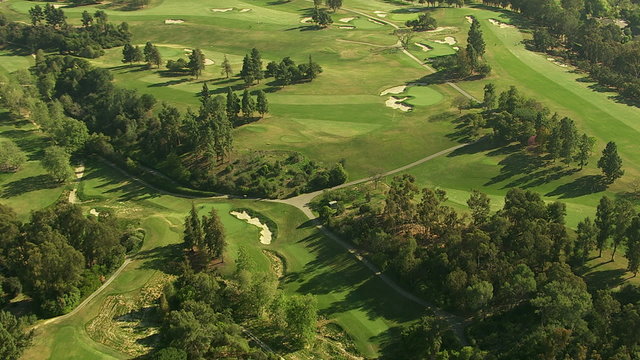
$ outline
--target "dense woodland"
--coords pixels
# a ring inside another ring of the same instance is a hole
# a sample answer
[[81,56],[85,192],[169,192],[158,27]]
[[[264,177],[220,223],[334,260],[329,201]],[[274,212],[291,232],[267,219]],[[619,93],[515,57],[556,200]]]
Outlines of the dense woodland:
[[130,40],[131,36],[127,23],[124,22],[116,26],[109,22],[105,11],[99,10],[92,14],[85,11],[82,15],[82,27],[75,27],[68,24],[63,10],[47,3],[44,7],[36,5],[29,10],[31,24],[26,24],[22,22],[10,22],[0,13],[0,45],[19,48],[34,53],[39,49],[50,51],[56,51],[62,54],[72,54],[80,57],[95,58],[104,54],[103,49],[122,45]]
[[545,51],[569,59],[591,75],[591,77],[605,87],[616,90],[627,100],[636,103],[640,95],[640,43],[632,37],[640,35],[640,5],[636,0],[622,1],[598,0],[565,0],[561,1],[545,0],[521,0],[483,1],[486,5],[508,7],[522,14],[536,26],[532,44],[538,51]]
[[[205,82],[200,96],[200,107],[197,112],[189,110],[185,113],[168,104],[158,104],[153,96],[117,87],[112,82],[112,76],[108,70],[93,67],[85,60],[69,56],[47,56],[40,49],[35,53],[36,65],[31,72],[22,71],[3,79],[5,84],[0,91],[5,103],[16,115],[27,117],[50,134],[55,143],[71,154],[83,152],[99,154],[137,173],[144,172],[144,165],[159,169],[171,178],[155,177],[155,181],[163,181],[162,185],[182,184],[199,189],[268,197],[290,196],[343,183],[348,176],[340,163],[328,169],[293,152],[274,157],[254,157],[252,153],[232,155],[233,145],[233,128],[256,120],[268,113],[269,107],[265,93],[260,90],[252,92],[247,87],[240,97],[230,88],[225,96],[220,95],[212,96]],[[290,74],[296,68],[295,77],[278,80],[285,84],[291,81],[312,80],[322,69],[310,59],[308,63],[296,66],[290,59],[263,69],[258,51],[254,49],[248,57],[252,65],[243,70],[245,80],[258,81],[256,73],[264,77],[276,76],[283,71]],[[144,53],[149,64],[157,63],[153,44],[146,44]]]
[[[634,331],[640,326],[638,289],[631,287],[615,294],[605,290],[588,289],[580,274],[582,266],[595,250],[612,249],[612,257],[622,247],[632,273],[637,274],[640,264],[640,216],[629,202],[605,197],[600,202],[595,219],[587,218],[579,224],[576,233],[565,226],[565,204],[558,202],[546,204],[537,193],[512,188],[506,195],[504,208],[491,215],[489,197],[479,192],[474,192],[468,201],[472,216],[462,215],[446,205],[446,193],[436,189],[419,189],[410,175],[395,177],[382,205],[370,201],[370,196],[357,201],[352,193],[342,192],[337,196],[328,196],[314,204],[330,227],[366,251],[371,259],[383,269],[395,274],[415,291],[439,305],[466,314],[475,314],[476,318],[470,331],[478,347],[497,359],[533,359],[542,354],[544,359],[634,359],[640,342]],[[446,348],[443,344],[455,345],[447,325],[427,316],[422,326],[428,328],[430,341],[411,345],[412,352],[403,354],[404,358],[430,358]],[[353,204],[346,209],[343,205],[333,209],[326,205],[329,198]],[[414,336],[408,329],[405,336]]]

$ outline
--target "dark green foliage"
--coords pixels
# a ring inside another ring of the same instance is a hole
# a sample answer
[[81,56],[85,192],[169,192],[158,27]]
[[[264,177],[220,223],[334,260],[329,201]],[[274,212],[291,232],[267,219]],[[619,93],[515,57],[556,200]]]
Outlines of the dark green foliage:
[[264,91],[260,90],[257,92],[256,105],[256,111],[263,117],[269,112],[269,108],[268,101],[264,92]]
[[189,57],[189,62],[187,63],[187,67],[192,75],[198,79],[202,72],[204,68],[204,62],[205,60],[204,55],[200,49],[193,49]]
[[320,65],[312,61],[310,56],[308,62],[304,64],[296,65],[294,61],[288,57],[284,57],[280,63],[270,62],[267,66],[266,77],[273,76],[282,86],[303,81],[310,81],[314,79],[323,71]]
[[[325,9],[319,8],[315,8],[313,11],[312,18],[313,22],[317,24],[318,27],[324,28],[333,23],[333,20],[329,14]],[[328,0],[331,1],[341,1],[339,0]]]
[[326,5],[330,8],[335,12],[338,9],[342,7],[342,0],[326,0]]
[[0,358],[7,360],[16,360],[20,359],[23,352],[32,342],[33,332],[26,330],[28,322],[25,318],[18,318],[8,312],[0,311]]
[[602,171],[604,175],[605,179],[608,183],[612,183],[623,175],[624,175],[624,170],[622,170],[622,160],[618,154],[617,149],[615,142],[609,142],[606,146],[602,153],[602,156],[599,160],[597,165]]
[[425,13],[418,16],[418,18],[414,20],[409,20],[405,22],[405,26],[410,27],[415,31],[421,31],[432,30],[437,27],[437,23],[436,19],[429,14]]
[[126,44],[125,44],[122,51],[123,57],[122,62],[131,64],[134,62],[139,62],[143,60],[143,54],[139,47],[140,46],[132,46],[132,45],[128,43]]
[[476,61],[478,57],[483,57],[484,55],[486,46],[482,35],[482,31],[480,28],[480,24],[478,20],[473,16],[471,27],[469,31],[468,36],[467,51],[472,58],[473,61]]
[[157,47],[150,42],[147,42],[143,50],[144,56],[144,60],[150,65],[148,66],[155,65],[158,69],[159,67],[162,62],[160,53]]

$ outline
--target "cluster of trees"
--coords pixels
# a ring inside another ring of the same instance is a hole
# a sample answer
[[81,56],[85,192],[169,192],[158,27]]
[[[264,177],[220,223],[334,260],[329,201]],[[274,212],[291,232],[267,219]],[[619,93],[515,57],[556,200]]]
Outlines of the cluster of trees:
[[[580,135],[573,120],[567,117],[561,118],[556,114],[551,114],[550,110],[533,99],[522,96],[514,85],[498,95],[495,87],[492,83],[485,85],[483,103],[484,110],[482,114],[474,114],[466,116],[466,122],[477,128],[484,126],[492,129],[494,138],[499,141],[508,143],[519,142],[524,145],[536,145],[541,153],[548,154],[553,161],[560,159],[565,164],[577,163],[581,169],[587,164],[592,154],[595,143],[595,139],[585,134]],[[602,169],[606,182],[611,183],[624,174],[622,170],[622,161],[618,154],[616,144],[611,141],[603,151],[603,155],[597,166]]]
[[288,57],[283,58],[279,64],[273,61],[268,63],[265,72],[266,77],[274,77],[277,82],[283,86],[304,81],[312,81],[323,71],[322,67],[317,63],[312,60],[310,55],[307,63],[296,65],[292,59]]
[[6,139],[0,143],[0,172],[14,172],[18,171],[27,160],[25,153],[12,141],[8,139]]
[[[572,60],[580,67],[590,73],[592,77],[603,85],[617,91],[627,99],[636,102],[640,94],[640,74],[637,63],[640,56],[640,47],[633,35],[640,35],[640,6],[634,1],[584,0],[586,1],[565,1],[557,2],[542,0],[507,0],[503,1],[485,0],[486,5],[509,7],[533,21],[538,27],[534,34],[534,45],[541,51],[547,51]],[[619,22],[620,18],[627,22]]]
[[420,31],[433,30],[437,28],[437,20],[427,13],[423,14],[419,15],[417,19],[412,20],[408,20],[404,23],[406,27],[411,27],[415,31]]
[[491,71],[490,65],[484,60],[484,56],[486,48],[479,22],[475,17],[472,17],[472,23],[468,34],[467,47],[459,49],[455,55],[437,58],[433,63],[436,68],[447,72],[447,76],[453,78],[466,78],[474,74],[481,77],[487,76]]
[[123,57],[122,62],[131,64],[135,62],[138,63],[144,60],[150,68],[154,64],[158,69],[162,61],[160,53],[156,46],[151,43],[152,42],[147,42],[142,51],[139,46],[133,46],[129,43],[125,44],[122,51]]
[[51,4],[47,4],[43,7],[36,5],[29,10],[30,24],[19,22],[9,22],[2,16],[0,20],[0,44],[13,46],[28,50],[33,54],[37,49],[42,49],[89,58],[95,58],[104,54],[104,49],[122,45],[130,40],[131,36],[127,23],[122,23],[116,26],[108,22],[106,13],[100,9],[92,15],[85,10],[82,15],[82,27],[75,27],[68,24],[63,10],[55,7]]
[[33,333],[26,330],[32,319],[29,317],[17,317],[8,312],[0,311],[0,358],[8,360],[16,360],[20,359],[25,348],[31,344]]
[[[286,296],[278,287],[278,280],[272,272],[257,272],[256,267],[246,248],[239,247],[234,273],[224,278],[199,262],[185,261],[180,270],[180,276],[165,288],[158,304],[164,318],[161,333],[163,347],[151,356],[155,359],[181,359],[222,358],[230,357],[258,359],[278,359],[277,355],[252,346],[248,340],[248,330],[243,326],[251,326],[256,335],[264,341],[274,341],[271,345],[280,349],[297,350],[310,346],[315,340],[318,316],[315,298],[311,296]],[[224,250],[224,232],[214,209],[201,219],[193,206],[191,212],[185,219],[184,244],[188,252],[210,252],[205,258],[220,256]],[[218,249],[220,254],[213,254],[212,249]]]
[[204,69],[205,65],[205,59],[204,55],[200,49],[193,49],[190,54],[187,60],[180,58],[176,60],[168,60],[166,65],[167,69],[171,72],[178,73],[184,73],[186,72],[196,77],[196,80],[201,74]]
[[28,223],[21,223],[14,212],[8,207],[0,205],[0,226],[3,230],[0,243],[0,279],[4,279],[2,301],[10,300],[22,291],[32,297],[43,315],[52,316],[68,312],[78,304],[82,296],[90,293],[101,285],[101,280],[122,263],[127,252],[137,251],[142,241],[133,241],[132,237],[139,238],[136,230],[127,228],[114,216],[108,212],[103,212],[97,217],[86,217],[79,206],[60,201],[52,207],[34,212]]
[[[228,119],[236,126],[250,122],[256,111],[262,119],[269,111],[268,101],[265,92],[259,89],[256,93],[256,99],[254,99],[246,88],[244,91],[241,98],[234,92],[231,87],[227,90],[226,101],[226,110]],[[205,82],[201,93],[204,97],[209,91]],[[240,112],[242,112],[242,117],[240,117]]]
[[[329,25],[333,23],[333,19],[329,14],[326,9],[320,7],[322,4],[322,0],[314,0],[314,9],[311,17],[313,21],[318,27],[325,28]],[[325,4],[335,13],[338,9],[342,7],[342,0],[326,0]]]
[[[490,200],[485,194],[474,191],[467,202],[472,215],[463,217],[445,203],[447,199],[444,191],[427,188],[420,190],[411,175],[403,175],[393,179],[382,206],[368,201],[371,197],[356,201],[353,195],[345,192],[322,199],[316,206],[320,206],[330,199],[353,203],[348,209],[338,205],[338,210],[325,217],[329,226],[368,252],[370,259],[384,270],[393,272],[415,291],[443,306],[469,313],[480,312],[484,314],[473,321],[470,334],[480,348],[489,352],[490,358],[504,359],[563,358],[599,358],[628,358],[640,342],[633,332],[640,324],[640,317],[634,315],[640,310],[637,300],[639,291],[635,289],[635,300],[631,301],[605,291],[589,291],[583,279],[576,274],[593,249],[609,244],[626,244],[630,271],[637,272],[640,262],[640,218],[630,204],[603,198],[594,222],[585,218],[575,235],[565,225],[565,205],[559,202],[547,203],[536,193],[513,188],[506,194],[504,207],[494,214],[490,210]],[[455,341],[444,340],[449,327],[432,320],[404,332],[404,358],[416,358],[416,354],[429,359],[445,349],[440,345],[451,344],[456,351]],[[424,343],[412,344],[416,331],[428,337]]]

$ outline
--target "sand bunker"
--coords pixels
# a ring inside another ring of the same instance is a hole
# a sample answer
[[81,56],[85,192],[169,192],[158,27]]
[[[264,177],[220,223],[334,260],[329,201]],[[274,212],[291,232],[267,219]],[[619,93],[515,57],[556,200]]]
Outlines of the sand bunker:
[[429,51],[433,49],[427,45],[421,43],[415,42],[414,44],[420,48],[421,48],[422,51]]
[[492,24],[501,28],[515,28],[515,26],[513,25],[507,24],[494,19],[488,19],[488,21]]
[[412,107],[402,103],[404,101],[408,99],[408,97],[398,98],[398,99],[394,97],[389,97],[389,98],[385,103],[386,106],[391,108],[393,109],[397,109],[402,111],[405,112],[412,110]]
[[473,18],[470,16],[465,16],[465,18],[469,23],[473,23]]
[[182,50],[186,53],[191,53],[194,51],[191,49],[185,48]]
[[251,11],[253,9],[247,8],[243,9],[242,8],[239,12],[243,13]]
[[66,6],[66,4],[53,4],[52,6],[56,9]]
[[368,18],[367,17],[368,21],[369,21],[379,25],[385,25],[385,23],[374,19]]
[[455,39],[455,38],[448,36],[447,38],[446,36],[444,40],[432,40],[437,43],[444,44],[453,45],[457,43]]
[[214,65],[216,63],[212,60],[207,58],[207,59],[204,60],[204,65],[206,66],[210,65]]
[[89,212],[90,215],[94,215],[94,216],[98,217],[100,213],[95,209],[93,207]]
[[261,229],[260,234],[260,241],[262,244],[269,245],[272,239],[272,234],[270,230],[266,224],[262,224],[258,218],[253,218],[248,214],[244,211],[241,213],[234,211],[230,212],[230,214],[241,220],[243,220],[252,225],[256,226]]
[[458,30],[454,27],[437,27],[436,29],[425,31],[429,33],[434,33],[443,31],[448,30]]
[[216,12],[226,12],[231,11],[234,9],[232,8],[215,8],[211,9],[211,11]]
[[[68,201],[72,204],[78,203],[77,192],[77,185],[70,191]],[[83,177],[85,169],[84,165],[80,165],[74,169],[75,176],[78,182],[79,182],[82,177]]]
[[302,19],[301,18],[300,23],[312,23],[313,20],[312,17],[306,17]]
[[167,19],[163,22],[166,24],[179,24],[184,23],[184,20],[174,19]]
[[457,46],[454,46],[451,48],[457,51],[461,49]]
[[355,26],[339,26],[339,29],[351,29],[349,30],[355,29]]
[[414,8],[409,8],[411,9],[407,9],[407,11],[412,12],[419,12],[422,10]]
[[399,85],[401,86],[397,86],[389,88],[385,90],[380,93],[380,96],[383,96],[389,94],[398,94],[402,93],[406,90],[407,86],[405,85]]
[[348,17],[346,18],[342,18],[338,21],[342,22],[347,23],[355,19],[355,17]]

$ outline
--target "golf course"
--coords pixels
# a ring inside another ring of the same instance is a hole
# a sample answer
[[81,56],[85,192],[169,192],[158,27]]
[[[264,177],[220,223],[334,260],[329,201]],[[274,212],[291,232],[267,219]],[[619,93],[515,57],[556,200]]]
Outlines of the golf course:
[[[163,65],[123,60],[123,46],[104,47],[104,55],[85,59],[91,69],[103,69],[114,86],[141,97],[154,96],[142,118],[170,108],[201,124],[210,99],[221,99],[229,94],[266,94],[269,109],[256,118],[243,114],[244,122],[228,130],[234,142],[211,178],[198,183],[219,187],[191,189],[190,184],[167,173],[176,157],[197,169],[199,157],[166,152],[162,168],[149,163],[145,148],[135,148],[115,137],[127,138],[142,122],[113,131],[112,137],[86,133],[86,149],[68,155],[75,175],[53,182],[45,165],[49,147],[63,144],[46,123],[34,120],[34,111],[16,111],[5,97],[0,108],[0,143],[13,142],[26,157],[18,170],[0,172],[0,203],[13,209],[19,221],[26,224],[35,212],[65,201],[77,205],[90,220],[109,213],[145,235],[140,249],[123,255],[123,261],[100,280],[102,286],[83,296],[75,308],[63,315],[33,318],[28,326],[33,336],[20,359],[154,359],[155,350],[166,347],[167,315],[162,301],[174,312],[181,292],[170,288],[191,274],[183,269],[198,258],[194,246],[186,246],[188,217],[219,217],[225,240],[224,250],[201,271],[216,274],[221,290],[241,288],[244,265],[251,262],[250,273],[274,278],[282,298],[311,295],[316,301],[317,317],[311,343],[295,348],[270,332],[276,327],[251,319],[235,320],[236,330],[252,347],[278,359],[359,359],[392,358],[419,319],[432,316],[443,320],[451,333],[440,338],[443,348],[500,347],[476,334],[492,327],[492,311],[464,308],[437,292],[466,299],[467,295],[424,285],[398,275],[394,266],[414,256],[416,240],[424,249],[445,248],[448,233],[436,235],[428,242],[416,234],[424,227],[405,225],[398,234],[413,234],[396,257],[385,260],[373,248],[389,252],[383,243],[364,248],[358,236],[369,231],[347,226],[330,217],[345,213],[359,220],[368,212],[386,213],[399,178],[410,179],[411,187],[438,189],[447,193],[439,198],[463,223],[476,221],[468,199],[479,191],[487,195],[491,213],[507,213],[509,192],[516,187],[538,195],[544,204],[565,203],[560,222],[573,240],[586,217],[594,218],[602,197],[627,200],[637,213],[640,169],[640,110],[567,60],[531,49],[534,25],[520,13],[468,0],[464,6],[428,6],[419,2],[346,0],[326,13],[330,21],[324,27],[317,24],[318,5],[309,0],[151,0],[135,10],[125,6],[127,1],[81,4],[55,2],[54,8],[63,10],[70,29],[88,27],[83,14],[103,11],[111,24],[127,23],[131,37],[127,45],[142,48],[150,42],[157,48]],[[513,86],[546,115],[572,119],[577,130],[593,138],[592,150],[583,165],[542,157],[534,144],[500,143],[486,126],[470,137],[464,116],[481,114],[489,83],[501,94]],[[631,246],[622,241],[617,259],[608,247],[599,258],[595,246],[578,272],[590,290],[619,290],[626,284],[640,285],[624,253]],[[44,93],[40,81],[49,77],[33,51],[8,46],[0,49],[0,75],[14,78],[26,93]],[[258,49],[263,63],[319,64],[322,71],[303,81],[280,82],[270,75],[247,81],[242,74],[253,49]],[[486,49],[481,60],[490,66],[490,73],[457,79],[444,77],[444,59],[455,59],[468,46],[472,24],[480,27]],[[615,142],[625,172],[606,186],[594,185],[602,171],[598,159],[609,142]],[[278,189],[279,199],[248,195],[248,179],[279,171],[290,182]],[[52,3],[23,0],[0,1],[0,13],[12,22],[31,25],[33,6],[47,7]],[[70,117],[86,115],[72,97],[93,99],[96,95],[68,93],[43,107]],[[204,65],[198,74],[168,70],[164,63],[189,58],[201,50]],[[25,292],[8,302],[6,310],[20,315],[38,314],[36,301]],[[338,167],[346,178],[320,186],[292,183],[306,171],[305,181]],[[402,33],[424,13],[438,23],[428,30]],[[439,266],[461,267],[443,255],[416,272],[426,273]],[[50,93],[92,82],[85,79],[51,86]],[[525,295],[517,303],[496,305],[496,312],[516,312]],[[222,176],[231,176],[240,190],[226,193]],[[157,143],[137,134],[128,137],[151,148]],[[175,147],[182,147],[197,134],[186,132]],[[471,274],[459,290],[476,289]],[[82,66],[65,64],[67,75]],[[552,260],[565,262],[570,249]],[[374,233],[369,238],[397,239]],[[237,358],[227,349],[224,358]],[[58,52],[46,51],[47,60]],[[112,123],[123,122],[121,113]],[[116,111],[105,106],[104,114]],[[225,63],[233,70],[225,74]]]

